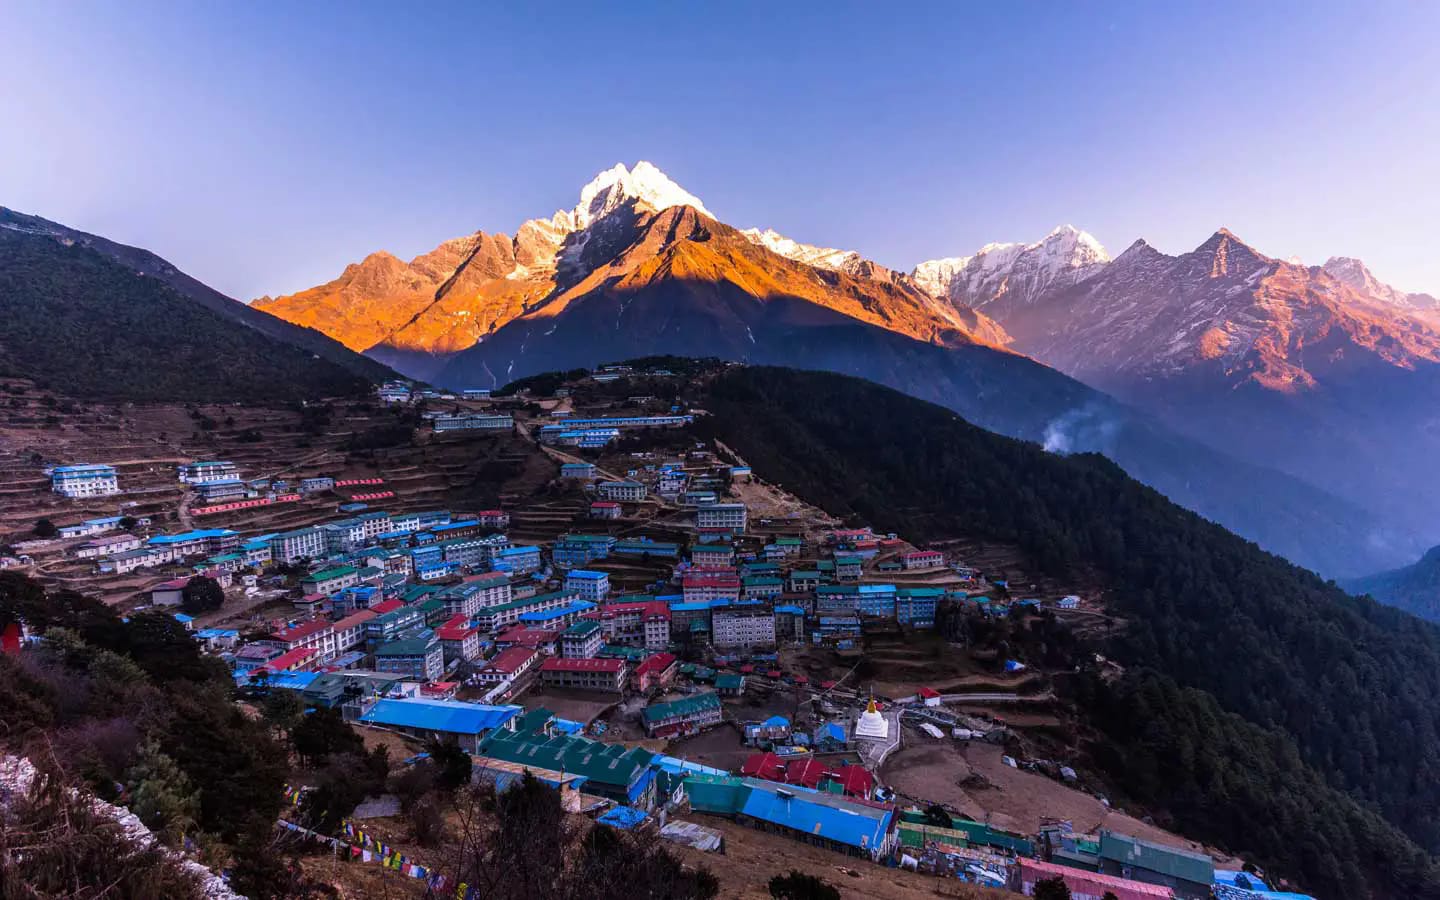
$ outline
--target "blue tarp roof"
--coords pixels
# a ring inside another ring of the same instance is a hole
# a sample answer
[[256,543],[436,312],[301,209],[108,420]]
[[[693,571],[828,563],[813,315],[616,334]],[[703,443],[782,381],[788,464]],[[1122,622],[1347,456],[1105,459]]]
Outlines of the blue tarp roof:
[[816,729],[815,738],[818,741],[826,738],[842,742],[846,741],[846,736],[844,727],[834,722],[830,722],[822,725]]
[[767,719],[762,723],[764,727],[770,728],[783,727],[789,727],[790,721],[785,717],[777,715]]
[[366,723],[462,734],[476,734],[498,727],[521,712],[520,706],[489,706],[459,701],[412,699],[387,699],[377,701],[369,711],[360,717],[360,721]]
[[239,637],[239,631],[234,629],[208,628],[196,632],[196,637],[202,639],[213,639],[227,637]]
[[644,822],[649,817],[643,811],[626,806],[616,806],[597,818],[597,822],[624,830],[633,828]]

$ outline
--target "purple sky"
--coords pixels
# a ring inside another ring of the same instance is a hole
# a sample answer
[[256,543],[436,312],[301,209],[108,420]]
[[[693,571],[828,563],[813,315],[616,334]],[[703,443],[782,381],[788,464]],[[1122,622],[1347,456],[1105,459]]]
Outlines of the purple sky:
[[855,249],[898,269],[938,256],[969,254],[986,241],[1035,240],[1063,221],[1091,231],[1116,255],[1138,236],[1169,252],[1188,251],[1224,224],[1265,253],[1319,263],[1330,255],[1357,255],[1398,288],[1440,293],[1440,254],[1433,249],[1440,192],[1440,3],[1081,3],[888,5],[602,4],[47,3],[0,0],[0,203],[150,249],[239,299],[309,287],[380,247],[408,257],[473,229],[512,232],[521,221],[574,205],[580,186],[616,161],[651,160],[731,225],[772,227],[798,240]]

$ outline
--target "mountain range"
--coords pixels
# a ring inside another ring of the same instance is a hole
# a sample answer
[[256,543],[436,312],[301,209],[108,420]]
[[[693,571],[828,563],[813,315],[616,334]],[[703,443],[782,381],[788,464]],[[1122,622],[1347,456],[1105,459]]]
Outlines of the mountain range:
[[970,258],[923,263],[913,276],[938,295],[997,319],[1012,340],[1007,345],[1149,413],[1178,431],[1252,463],[1276,468],[1345,498],[1428,543],[1440,539],[1440,482],[1432,465],[1440,451],[1440,310],[1430,295],[1404,293],[1377,280],[1359,260],[1335,257],[1316,267],[1266,256],[1223,228],[1191,252],[1171,257],[1138,240],[1112,261],[1094,239],[1066,228],[1033,245],[991,245]]
[[[982,426],[1065,451],[1101,451],[1168,496],[1299,562],[1341,576],[1395,565],[1418,554],[1418,515],[1395,513],[1409,502],[1379,503],[1364,489],[1386,480],[1364,471],[1340,477],[1320,447],[1294,451],[1294,459],[1278,459],[1275,444],[1287,434],[1329,434],[1336,417],[1306,420],[1313,403],[1303,403],[1242,445],[1187,416],[1192,408],[1220,418],[1239,392],[1248,394],[1234,412],[1248,418],[1276,414],[1272,397],[1294,404],[1305,351],[1315,343],[1281,307],[1312,299],[1310,288],[1292,283],[1299,275],[1353,301],[1362,294],[1337,275],[1267,259],[1224,232],[1192,254],[1168,258],[1140,242],[1113,262],[1095,238],[1066,225],[1033,244],[990,244],[970,256],[926,262],[908,273],[886,268],[852,251],[803,244],[768,229],[737,229],[716,219],[702,202],[647,162],[605,170],[583,188],[575,208],[523,223],[513,234],[479,232],[451,240],[407,262],[381,251],[347,267],[335,280],[295,294],[253,301],[254,308],[311,328],[413,377],[453,387],[497,386],[527,375],[634,356],[669,353],[793,365],[858,375],[948,406]],[[1347,314],[1357,348],[1369,344],[1388,376],[1431,353],[1422,294],[1384,310],[1414,323],[1393,348],[1379,306]],[[1208,323],[1177,338],[1176,304]],[[1391,399],[1398,404],[1414,394],[1407,388]]]

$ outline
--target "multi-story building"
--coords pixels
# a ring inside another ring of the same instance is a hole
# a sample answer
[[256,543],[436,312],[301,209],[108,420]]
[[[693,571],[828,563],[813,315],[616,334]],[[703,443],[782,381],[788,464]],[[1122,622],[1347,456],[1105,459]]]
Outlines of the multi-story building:
[[646,488],[642,483],[630,480],[602,482],[596,489],[602,499],[620,502],[639,502],[644,500],[646,495]]
[[552,548],[552,559],[556,565],[567,568],[584,566],[593,561],[606,558],[616,543],[616,538],[609,535],[583,534],[574,533],[561,535]]
[[580,600],[577,592],[565,590],[535,595],[495,606],[481,608],[473,617],[475,624],[484,630],[496,631],[518,623],[522,615],[534,612],[545,612],[569,608],[574,604],[585,602],[585,609],[593,609],[594,605]]
[[560,639],[562,656],[568,659],[586,659],[595,657],[604,645],[604,633],[599,623],[593,620],[582,620],[572,624],[561,633]]
[[441,644],[446,664],[455,660],[471,661],[479,657],[481,649],[479,629],[472,626],[465,615],[456,615],[437,629],[436,635]]
[[784,580],[778,577],[767,575],[755,575],[742,578],[742,587],[744,599],[775,600],[784,592]]
[[733,545],[721,543],[714,544],[697,544],[690,549],[690,557],[693,564],[698,567],[707,568],[725,568],[733,565],[735,552]]
[[567,573],[565,583],[565,590],[575,592],[579,595],[580,599],[595,603],[601,603],[610,593],[609,577],[607,573],[592,570],[574,569]]
[[703,531],[727,531],[737,533],[745,531],[747,521],[746,506],[742,503],[716,503],[698,508],[696,512],[697,527]]
[[356,649],[364,644],[364,624],[378,615],[371,609],[361,609],[340,619],[333,624],[334,641],[337,653],[343,653]]
[[177,467],[179,480],[194,485],[222,481],[239,480],[240,474],[238,467],[231,461],[198,461],[187,464],[183,464]]
[[712,643],[718,648],[757,647],[770,647],[776,644],[775,614],[771,605],[761,602],[730,603],[712,609]]
[[439,640],[433,636],[427,637],[418,637],[392,641],[381,645],[375,652],[375,671],[398,675],[408,679],[429,682],[437,681],[444,674],[444,656]]
[[536,650],[526,646],[514,646],[501,651],[475,674],[482,683],[496,683],[515,680],[536,667],[542,659],[542,654]]
[[126,574],[137,569],[155,567],[175,560],[175,553],[171,548],[146,546],[138,549],[117,553],[100,559],[98,563],[99,572],[106,574]]
[[623,510],[621,504],[615,501],[605,500],[598,500],[591,503],[589,513],[591,518],[603,520],[612,520],[622,518]]
[[672,682],[679,669],[678,660],[673,654],[661,652],[651,655],[635,668],[632,676],[637,690],[645,692],[655,687],[666,687]]
[[504,573],[487,573],[472,577],[461,584],[446,589],[438,595],[443,600],[450,615],[462,615],[469,619],[474,618],[482,609],[501,606],[512,601],[512,591],[509,576]]
[[539,570],[542,565],[540,548],[533,546],[522,546],[518,547],[510,547],[495,553],[492,564],[496,571],[502,571],[517,574],[525,574]]
[[944,554],[938,551],[926,550],[924,551],[916,551],[904,554],[901,559],[902,567],[907,570],[929,569],[943,567],[944,563]]
[[610,603],[600,609],[599,620],[608,643],[636,646],[647,646],[653,649],[662,649],[669,643],[669,606],[661,601],[647,600]]
[[311,559],[325,556],[327,552],[326,535],[321,528],[312,526],[293,530],[274,535],[268,540],[272,561],[289,564],[302,559]]
[[593,463],[583,462],[579,463],[562,463],[560,473],[562,478],[591,479],[595,477],[596,468]]
[[507,431],[513,429],[513,417],[508,414],[469,414],[471,415],[439,416],[433,419],[433,427],[436,432],[472,431]]
[[167,535],[159,535],[152,537],[147,541],[147,545],[153,547],[169,548],[177,560],[199,554],[213,555],[230,552],[239,546],[239,536],[237,532],[227,529],[203,529]]
[[730,570],[708,571],[696,569],[686,573],[682,578],[682,588],[684,600],[688,603],[713,601],[719,599],[739,600],[742,585],[738,575]]
[[653,738],[670,737],[693,734],[720,724],[723,720],[723,708],[718,695],[712,692],[687,696],[671,702],[652,704],[644,709],[642,716],[648,735]]
[[51,471],[52,490],[69,498],[82,498],[96,496],[112,495],[120,492],[117,472],[114,466],[99,464],[82,464],[56,467]]
[[318,594],[329,596],[338,593],[359,583],[358,570],[353,566],[346,565],[326,569],[307,575],[300,580],[301,591],[306,594]]
[[821,579],[821,573],[817,570],[792,570],[789,574],[787,581],[788,590],[793,593],[806,593],[816,590],[819,586]]
[[314,649],[317,653],[317,661],[324,662],[334,657],[338,652],[334,626],[330,621],[316,620],[297,625],[275,632],[271,636],[272,640],[287,653],[302,648]]
[[100,537],[74,547],[71,551],[72,555],[82,559],[103,557],[135,550],[141,546],[141,539],[137,536],[129,534],[121,534],[112,536]]
[[299,489],[302,494],[315,493],[332,490],[335,485],[335,478],[326,476],[318,476],[302,479],[299,483]]
[[540,666],[542,682],[548,687],[567,689],[592,690],[619,693],[623,691],[626,678],[626,665],[624,660],[603,658],[557,658],[546,659]]
[[796,605],[779,605],[774,608],[775,616],[775,626],[777,642],[784,640],[800,640],[804,638],[804,625],[806,614],[804,607]]
[[193,484],[194,488],[199,496],[200,501],[205,504],[217,503],[244,498],[248,496],[249,490],[245,482],[238,478],[215,479]]
[[832,616],[850,614],[872,617],[894,618],[896,613],[896,587],[890,584],[845,584],[841,585],[821,585],[816,590],[816,615]]
[[363,623],[365,640],[372,645],[376,645],[407,636],[424,628],[426,624],[426,612],[417,606],[402,606],[397,608],[381,612],[375,617]]
[[896,619],[899,623],[919,628],[934,627],[937,607],[946,592],[940,587],[903,587],[896,589],[895,610]]

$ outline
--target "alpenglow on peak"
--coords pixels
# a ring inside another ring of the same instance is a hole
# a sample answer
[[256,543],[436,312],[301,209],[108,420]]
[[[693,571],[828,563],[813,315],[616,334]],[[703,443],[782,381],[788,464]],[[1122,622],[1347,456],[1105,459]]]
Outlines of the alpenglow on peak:
[[707,216],[715,218],[698,198],[684,190],[650,162],[642,160],[629,170],[622,162],[600,173],[582,189],[579,203],[571,214],[575,229],[584,229],[633,198],[657,212],[675,206],[690,206]]

